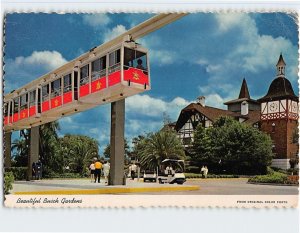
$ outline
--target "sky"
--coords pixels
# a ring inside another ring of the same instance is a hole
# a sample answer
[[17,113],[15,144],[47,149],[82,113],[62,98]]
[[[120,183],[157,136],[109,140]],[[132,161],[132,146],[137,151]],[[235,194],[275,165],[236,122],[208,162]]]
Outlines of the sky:
[[[206,105],[226,109],[224,102],[237,98],[243,78],[247,81],[251,98],[256,99],[265,95],[276,74],[275,66],[281,52],[286,62],[286,76],[291,82],[295,92],[298,96],[298,29],[293,16],[283,13],[197,13],[188,15],[138,40],[145,47],[149,50],[151,74],[151,90],[126,99],[125,135],[130,145],[132,138],[139,135],[157,131],[163,126],[164,115],[168,116],[172,121],[176,121],[182,108],[195,101],[198,96],[206,96]],[[5,93],[12,91],[66,63],[92,48],[106,42],[154,15],[147,14],[32,14],[6,14],[5,39]],[[60,119],[60,137],[67,133],[86,135],[95,139],[99,142],[101,154],[110,139],[110,104],[106,104],[84,112]],[[15,132],[12,138],[17,138],[19,134]]]

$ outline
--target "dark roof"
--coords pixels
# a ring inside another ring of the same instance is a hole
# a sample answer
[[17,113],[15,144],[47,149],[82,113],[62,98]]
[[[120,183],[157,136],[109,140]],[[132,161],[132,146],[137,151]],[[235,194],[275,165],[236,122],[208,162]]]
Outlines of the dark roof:
[[286,64],[283,58],[282,54],[280,54],[280,56],[276,66],[279,66],[284,65],[285,67]]
[[243,98],[247,98],[250,99],[250,96],[249,91],[247,85],[247,83],[244,77],[240,91],[239,98],[239,99]]
[[269,88],[267,95],[266,95],[258,100],[260,102],[276,100],[285,98],[289,98],[298,101],[298,97],[296,96],[294,92],[291,84],[289,80],[284,77],[280,77],[282,76],[275,78],[272,82]]
[[191,104],[184,108],[181,112],[176,124],[175,129],[176,131],[180,130],[190,117],[192,115],[196,112],[198,112],[202,114],[207,117],[207,118],[213,122],[218,118],[222,116],[230,116],[236,119],[241,118],[239,117],[246,119],[244,122],[250,125],[252,125],[260,120],[260,112],[259,110],[253,111],[249,111],[248,115],[242,115],[239,113],[234,112],[226,110],[216,108],[208,106],[203,107],[201,104],[191,103]]
[[240,115],[237,117],[243,118],[246,120],[242,123],[245,123],[251,125],[252,125],[260,121],[260,110],[252,110],[254,111],[249,111],[247,115]]
[[223,104],[228,105],[235,103],[240,103],[244,101],[253,102],[253,103],[257,103],[257,101],[255,100],[250,98],[250,94],[248,88],[247,83],[245,79],[246,78],[244,78],[242,83],[238,99],[233,99],[235,100],[228,101]]
[[196,112],[198,112],[202,114],[207,117],[207,118],[213,122],[219,117],[222,116],[230,116],[234,117],[238,115],[237,114],[233,112],[226,110],[216,108],[208,106],[203,107],[201,104],[191,103],[191,104],[184,108],[181,112],[176,124],[176,126],[175,128],[177,131],[182,128],[182,127],[187,121],[190,117],[192,115]]

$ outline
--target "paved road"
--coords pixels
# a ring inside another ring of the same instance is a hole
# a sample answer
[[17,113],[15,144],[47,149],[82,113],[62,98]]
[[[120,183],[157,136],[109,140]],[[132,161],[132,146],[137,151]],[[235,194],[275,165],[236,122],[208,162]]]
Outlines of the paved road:
[[[128,193],[131,194],[137,194],[166,195],[170,194],[175,195],[175,194],[180,195],[298,195],[298,187],[294,186],[285,186],[265,185],[261,185],[247,184],[247,179],[208,179],[204,180],[200,179],[194,180],[189,180],[183,185],[195,185],[200,187],[200,189],[195,191],[158,192],[140,193]],[[14,187],[12,193],[16,192],[29,191],[51,190],[78,189],[95,189],[102,188],[106,187],[113,188],[112,186],[107,186],[103,183],[92,183],[87,179],[72,179],[70,180],[44,180],[31,182],[27,182],[23,181],[15,182]],[[140,187],[169,186],[176,186],[177,184],[170,185],[168,184],[164,184],[146,183],[134,181],[127,180],[127,187]]]
[[[184,184],[189,185],[197,185],[201,188],[195,191],[173,192],[172,194],[183,195],[298,195],[298,186],[284,186],[268,185],[264,185],[248,184],[246,179],[241,178],[239,179],[209,179],[203,180],[201,179],[189,180]],[[154,195],[159,195],[170,194],[172,193],[165,192],[163,193],[150,193]]]

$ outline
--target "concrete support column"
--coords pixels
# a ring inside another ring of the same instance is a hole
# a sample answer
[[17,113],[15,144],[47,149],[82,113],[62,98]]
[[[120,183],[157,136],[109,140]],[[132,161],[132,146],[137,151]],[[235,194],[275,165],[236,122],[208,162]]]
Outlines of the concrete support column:
[[110,151],[110,172],[109,185],[123,185],[124,173],[124,155],[125,151],[124,146],[124,135],[125,113],[125,99],[115,102],[111,103],[111,128]]
[[32,127],[30,131],[30,146],[28,160],[27,180],[32,180],[32,164],[33,162],[37,162],[39,159],[39,126],[35,126],[37,127]]
[[9,132],[5,132],[4,139],[5,140],[4,147],[4,152],[5,150],[4,157],[5,155],[4,160],[4,167],[6,168],[11,167],[11,134],[13,133]]

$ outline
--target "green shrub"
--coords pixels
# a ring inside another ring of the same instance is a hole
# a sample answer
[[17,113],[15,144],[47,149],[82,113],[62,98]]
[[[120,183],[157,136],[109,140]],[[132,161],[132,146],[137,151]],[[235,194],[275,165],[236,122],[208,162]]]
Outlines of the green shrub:
[[291,174],[295,175],[299,175],[299,169],[293,168],[291,168],[287,170],[288,174],[293,175]]
[[13,186],[14,178],[13,172],[5,172],[4,179],[4,194],[9,194],[10,190],[12,190]]
[[253,177],[248,180],[249,182],[262,183],[272,183],[283,184],[287,184],[288,182],[288,177],[287,175],[280,172],[276,172],[274,171],[273,173],[266,175],[262,175]]
[[15,180],[26,180],[27,178],[27,167],[12,167],[8,168],[5,168],[5,172],[12,172]]

